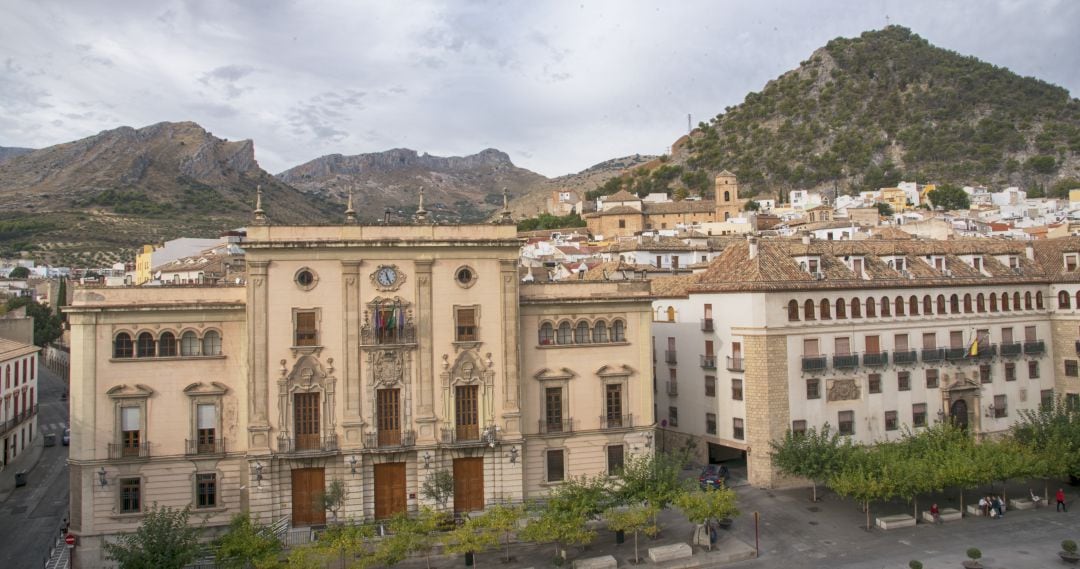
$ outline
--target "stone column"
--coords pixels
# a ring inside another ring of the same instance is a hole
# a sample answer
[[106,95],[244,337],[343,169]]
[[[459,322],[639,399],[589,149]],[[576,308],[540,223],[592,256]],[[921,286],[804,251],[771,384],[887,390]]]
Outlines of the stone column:
[[503,427],[507,438],[517,438],[521,434],[519,396],[519,303],[517,259],[500,259],[500,279],[502,306],[502,337],[503,355],[502,359],[503,375],[503,401],[502,406]]
[[361,429],[363,424],[361,411],[362,407],[362,388],[360,362],[360,331],[362,307],[360,301],[360,279],[359,275],[361,260],[351,259],[342,261],[342,270],[344,286],[343,313],[343,326],[345,338],[342,354],[344,361],[344,387],[343,392],[344,406],[344,417],[343,424],[345,439],[345,446],[358,446],[362,444]]
[[433,346],[433,304],[432,259],[416,259],[414,263],[416,274],[416,291],[417,307],[415,314],[417,332],[418,352],[416,366],[417,379],[419,384],[418,411],[416,419],[418,426],[418,443],[435,443],[434,385],[435,381]]
[[747,443],[748,479],[753,486],[776,487],[782,479],[773,469],[770,456],[770,442],[783,437],[790,425],[790,413],[788,379],[787,337],[780,335],[744,335],[745,393],[745,412],[744,425]]
[[268,290],[268,269],[270,261],[248,260],[247,310],[249,357],[248,399],[249,405],[249,439],[248,446],[251,451],[269,450],[269,431],[268,412],[269,406],[268,343],[268,323],[269,313]]

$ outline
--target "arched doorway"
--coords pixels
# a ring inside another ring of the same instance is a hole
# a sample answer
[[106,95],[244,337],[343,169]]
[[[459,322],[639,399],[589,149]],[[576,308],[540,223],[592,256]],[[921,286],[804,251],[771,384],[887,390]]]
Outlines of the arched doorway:
[[952,404],[950,408],[950,416],[954,425],[963,429],[967,430],[969,420],[967,402],[963,399],[957,399]]

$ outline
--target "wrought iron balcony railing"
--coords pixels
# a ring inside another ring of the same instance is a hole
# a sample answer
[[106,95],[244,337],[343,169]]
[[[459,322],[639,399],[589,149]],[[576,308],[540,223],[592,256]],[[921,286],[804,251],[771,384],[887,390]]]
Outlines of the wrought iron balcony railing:
[[677,364],[677,350],[665,350],[665,362],[669,364]]
[[701,321],[701,330],[707,332],[712,332],[714,329],[714,322],[712,318],[702,318]]
[[1000,344],[1000,354],[1004,357],[1018,357],[1022,352],[1023,345],[1014,341],[1010,343],[1004,343]]
[[744,359],[740,356],[727,356],[727,368],[729,371],[740,372],[744,372]]
[[144,442],[139,444],[118,444],[112,443],[108,444],[109,459],[142,458],[150,458],[150,442]]
[[706,354],[704,355],[700,355],[700,367],[707,369],[716,369],[716,355]]
[[1023,350],[1025,355],[1040,355],[1045,353],[1045,343],[1041,340],[1037,340],[1035,341],[1025,341],[1023,345]]
[[604,415],[600,417],[601,429],[608,429],[629,428],[633,427],[633,415]]
[[539,434],[573,433],[573,419],[566,419],[561,421],[550,420],[539,420]]
[[217,455],[226,453],[225,439],[205,440],[196,440],[186,439],[185,452],[186,455]]
[[386,430],[382,430],[375,433],[365,433],[365,448],[374,449],[410,447],[415,444],[415,431]]
[[828,361],[827,356],[802,356],[802,371],[807,372],[823,371],[827,369]]
[[904,351],[895,351],[893,354],[893,363],[897,365],[908,365],[917,363],[918,359],[916,350],[906,350]]
[[923,348],[921,351],[921,358],[924,363],[931,362],[939,362],[945,360],[945,350],[941,348]]
[[862,358],[863,360],[863,365],[867,367],[880,367],[885,366],[888,362],[888,353],[885,351],[881,351],[876,353],[864,353]]
[[278,442],[278,452],[283,453],[326,452],[332,452],[338,450],[338,439],[336,434],[330,434],[325,436],[313,435],[301,435],[293,438],[285,437],[279,437]]

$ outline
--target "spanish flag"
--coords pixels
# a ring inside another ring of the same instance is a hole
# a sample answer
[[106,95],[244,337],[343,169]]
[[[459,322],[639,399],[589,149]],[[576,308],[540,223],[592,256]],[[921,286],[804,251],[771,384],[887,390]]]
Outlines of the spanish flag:
[[978,357],[978,335],[976,335],[970,347],[969,352],[969,357]]

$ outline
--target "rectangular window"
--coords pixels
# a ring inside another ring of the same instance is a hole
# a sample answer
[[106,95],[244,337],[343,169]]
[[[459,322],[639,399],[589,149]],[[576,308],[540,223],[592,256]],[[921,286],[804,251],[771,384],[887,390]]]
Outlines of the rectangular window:
[[197,452],[201,454],[216,452],[215,446],[217,419],[217,409],[215,405],[211,404],[198,404],[197,409]]
[[1028,371],[1029,379],[1039,379],[1039,362],[1033,360],[1028,362]]
[[898,429],[898,415],[897,411],[885,411],[885,431],[893,431]]
[[378,443],[381,445],[394,446],[401,444],[400,395],[400,389],[378,389],[376,393],[376,423]]
[[211,508],[216,507],[216,496],[217,492],[216,481],[216,473],[199,473],[197,476],[197,499],[196,503],[198,508]]
[[317,346],[317,319],[316,311],[296,311],[294,316],[295,322],[294,346]]
[[963,348],[964,347],[963,331],[950,331],[950,348]]
[[1054,393],[1053,389],[1047,389],[1045,390],[1041,390],[1040,395],[1040,404],[1042,409],[1052,409],[1054,404]]
[[923,349],[937,349],[936,340],[936,333],[929,332],[927,333],[923,333],[922,340],[923,338]]
[[456,328],[455,341],[477,341],[476,308],[457,308],[455,313],[456,319]]
[[562,405],[562,387],[555,388],[545,388],[545,428],[543,432],[550,433],[563,432]]
[[1078,258],[1076,254],[1066,254],[1065,259],[1066,271],[1071,272],[1075,271],[1077,267],[1078,263]]
[[705,356],[714,356],[714,344],[712,340],[705,340]]
[[850,339],[846,337],[839,337],[835,339],[835,355],[850,355]]
[[838,411],[838,420],[839,434],[844,435],[854,435],[855,431],[855,426],[854,411]]
[[1036,326],[1025,326],[1025,342],[1032,342],[1037,341],[1037,337]]
[[977,256],[972,259],[974,269],[981,272],[982,268],[982,258]]
[[792,430],[793,434],[804,434],[807,429],[807,420],[794,420],[792,423]]
[[817,339],[804,339],[804,343],[803,356],[819,356],[819,345]]
[[881,375],[878,373],[873,373],[868,375],[868,381],[869,393],[874,394],[881,393]]
[[744,426],[744,422],[742,418],[733,418],[733,438],[739,440],[743,440],[745,437]]
[[125,513],[134,513],[141,512],[141,480],[138,478],[124,478],[119,481],[120,503],[120,512]]
[[1064,365],[1065,375],[1069,377],[1078,377],[1078,364],[1077,360],[1071,359],[1064,360]]
[[1010,344],[1014,343],[1013,334],[1013,330],[1011,327],[1001,328],[1002,344]]
[[611,445],[607,447],[607,471],[609,476],[613,476],[621,474],[623,470],[625,462],[625,452],[624,445]]
[[906,371],[901,371],[897,373],[898,391],[908,391],[911,389],[910,380],[910,372]]
[[811,378],[806,380],[806,395],[807,399],[820,399],[820,380],[816,378]]
[[894,347],[895,351],[909,351],[908,334],[904,333],[905,334],[896,334],[894,337]]
[[991,371],[991,366],[988,364],[984,364],[979,366],[979,371],[980,383],[986,384],[992,382]]
[[912,411],[913,417],[912,422],[914,427],[923,427],[927,426],[927,405],[924,403],[918,403],[912,405]]
[[622,408],[621,383],[605,384],[605,414],[608,428],[614,428],[628,426],[623,424]]
[[716,414],[712,413],[706,413],[706,423],[705,428],[707,434],[716,435],[717,433],[717,418]]
[[670,405],[668,413],[668,418],[669,426],[674,427],[678,427],[678,408]]
[[1004,363],[1004,379],[1008,382],[1016,380],[1016,370],[1015,363],[1009,362]]
[[715,376],[706,375],[704,379],[705,383],[705,396],[710,397],[716,397],[716,380]]
[[141,442],[141,409],[138,407],[123,407],[121,410],[121,447],[123,456],[138,456]]
[[550,450],[546,451],[547,474],[547,482],[560,482],[565,479],[564,464],[564,452],[561,448],[556,450]]
[[455,414],[456,440],[466,441],[471,440],[479,440],[480,436],[479,423],[479,386],[475,385],[457,386],[455,390],[455,400],[454,404]]
[[925,373],[926,387],[931,389],[939,387],[939,369],[927,369]]
[[880,354],[880,343],[879,336],[875,335],[867,335],[865,338],[865,352],[868,354]]
[[995,395],[993,404],[994,406],[994,418],[1003,418],[1007,416],[1007,404],[1006,395]]
[[732,379],[732,399],[738,401],[743,400],[743,380],[739,379]]

